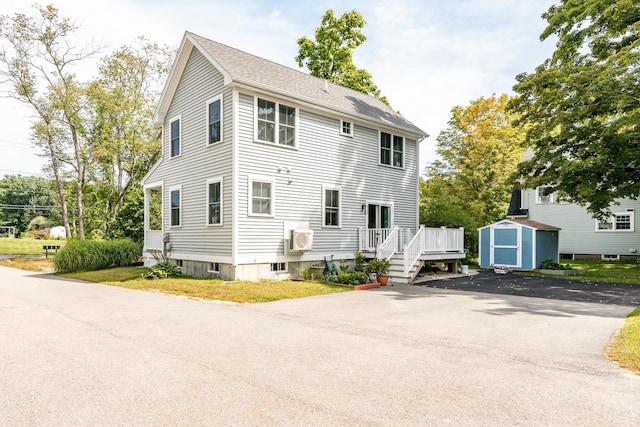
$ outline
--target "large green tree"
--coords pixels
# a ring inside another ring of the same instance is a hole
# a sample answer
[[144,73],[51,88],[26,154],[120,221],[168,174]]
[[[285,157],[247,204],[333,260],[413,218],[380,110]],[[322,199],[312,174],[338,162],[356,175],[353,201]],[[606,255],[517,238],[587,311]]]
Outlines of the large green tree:
[[300,67],[306,66],[312,75],[364,93],[374,95],[384,102],[388,103],[385,97],[380,95],[380,90],[374,82],[372,76],[367,70],[358,68],[353,61],[353,50],[366,41],[366,37],[362,31],[367,22],[357,10],[346,12],[339,17],[334,16],[334,10],[328,9],[324,15],[320,26],[315,31],[315,41],[304,36],[298,39],[299,52],[295,59]]
[[25,232],[31,220],[37,217],[45,217],[54,225],[60,222],[60,213],[52,183],[42,178],[16,175],[9,175],[0,179],[0,225],[15,226],[18,233]]
[[564,0],[558,5],[553,6],[542,16],[549,22],[540,39],[558,36],[557,48],[551,57],[536,69],[535,73],[519,75],[514,89],[519,95],[512,107],[520,113],[520,122],[528,124],[527,142],[534,147],[535,153],[532,159],[521,164],[519,172],[522,185],[529,188],[547,184],[562,197],[584,206],[596,217],[608,215],[610,207],[618,198],[637,198],[640,193],[640,3],[636,0],[592,0],[586,1]]
[[467,231],[466,238],[468,248],[474,252],[477,232],[476,228],[498,220],[506,215],[513,185],[513,175],[524,151],[524,129],[511,125],[515,116],[506,109],[510,98],[506,95],[494,96],[487,98],[483,97],[473,101],[466,107],[457,106],[452,109],[452,117],[448,123],[448,128],[437,137],[437,153],[443,158],[434,162],[426,168],[425,181],[421,184],[420,197],[420,214],[421,223],[431,226],[443,225],[464,227]]

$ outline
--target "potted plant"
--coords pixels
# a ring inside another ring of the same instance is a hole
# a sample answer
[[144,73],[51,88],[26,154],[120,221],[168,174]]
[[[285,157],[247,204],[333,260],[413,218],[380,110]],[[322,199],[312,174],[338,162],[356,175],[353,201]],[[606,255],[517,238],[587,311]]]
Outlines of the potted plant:
[[375,273],[377,282],[382,286],[386,286],[388,282],[388,276],[390,264],[389,260],[383,258],[379,259],[374,257],[369,263],[368,269],[370,273]]
[[366,271],[367,266],[366,259],[365,255],[362,252],[358,251],[355,254],[355,271]]

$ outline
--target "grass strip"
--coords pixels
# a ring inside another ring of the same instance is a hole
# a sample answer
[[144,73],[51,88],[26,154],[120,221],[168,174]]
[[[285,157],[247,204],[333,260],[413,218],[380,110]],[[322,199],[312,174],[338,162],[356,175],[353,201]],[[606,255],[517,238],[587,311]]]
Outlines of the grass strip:
[[622,367],[640,374],[640,308],[637,308],[627,316],[625,324],[614,337],[607,348],[607,356],[618,363]]

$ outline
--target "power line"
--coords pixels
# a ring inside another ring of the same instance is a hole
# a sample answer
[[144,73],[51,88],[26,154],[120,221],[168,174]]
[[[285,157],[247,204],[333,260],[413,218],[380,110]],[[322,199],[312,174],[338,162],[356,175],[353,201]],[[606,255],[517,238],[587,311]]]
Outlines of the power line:
[[0,209],[15,210],[26,210],[30,209],[37,210],[54,210],[61,209],[61,206],[49,206],[27,205],[18,205],[0,204]]
[[20,171],[5,169],[0,169],[0,172],[6,172],[20,174],[35,176],[41,176],[41,177],[45,176],[45,175],[41,173],[29,172],[24,171]]

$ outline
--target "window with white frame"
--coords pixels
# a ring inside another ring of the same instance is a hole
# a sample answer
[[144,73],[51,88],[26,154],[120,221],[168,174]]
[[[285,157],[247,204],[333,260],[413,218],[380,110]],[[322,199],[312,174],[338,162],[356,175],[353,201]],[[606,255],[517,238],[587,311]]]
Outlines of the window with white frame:
[[223,179],[221,177],[208,180],[207,183],[207,225],[222,225],[223,203],[222,199],[223,183]]
[[170,189],[170,226],[174,227],[181,226],[181,187],[175,187]]
[[223,119],[222,100],[222,96],[219,96],[207,103],[207,138],[208,144],[214,144],[221,141],[223,128],[222,129]]
[[210,262],[208,266],[208,272],[213,273],[219,273],[220,271],[220,264],[216,262]]
[[173,157],[179,156],[181,153],[181,134],[180,117],[170,121],[170,156]]
[[249,177],[249,214],[259,216],[274,216],[274,202],[273,198],[274,192],[274,183],[273,179],[254,177]]
[[271,263],[271,271],[280,273],[288,271],[287,270],[287,264],[283,262],[278,262],[274,263]]
[[380,132],[380,163],[386,165],[402,168],[404,159],[404,138],[400,136],[394,135],[384,132]]
[[550,191],[551,186],[538,186],[536,193],[536,204],[550,204],[555,203],[555,193]]
[[342,135],[349,136],[353,137],[353,123],[349,121],[341,120],[340,133]]
[[324,212],[323,226],[332,227],[340,227],[341,223],[341,192],[340,188],[331,188],[325,187],[323,190],[323,214]]
[[292,147],[296,147],[297,108],[260,98],[256,98],[255,108],[256,112],[255,138],[257,141],[270,143]]
[[628,211],[626,212],[614,213],[608,218],[600,220],[596,220],[596,230],[601,232],[605,231],[632,232],[634,231],[634,211]]

